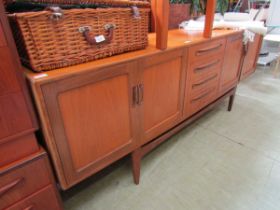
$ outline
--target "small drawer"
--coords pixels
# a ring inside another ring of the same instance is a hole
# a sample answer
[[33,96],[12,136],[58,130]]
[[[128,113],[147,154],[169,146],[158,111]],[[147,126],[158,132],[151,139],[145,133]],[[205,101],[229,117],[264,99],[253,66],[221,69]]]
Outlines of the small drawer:
[[215,86],[209,87],[209,88],[202,91],[198,94],[193,95],[188,98],[187,103],[185,107],[185,114],[184,112],[185,117],[188,117],[192,115],[200,110],[213,101],[217,95],[217,92],[218,88],[216,84]]
[[219,40],[208,41],[204,43],[200,44],[194,46],[189,48],[189,59],[191,63],[193,63],[200,60],[208,57],[217,55],[223,53],[223,52],[225,48],[225,44],[226,40],[224,39],[217,39]]
[[201,60],[201,62],[194,63],[190,65],[190,69],[189,76],[191,83],[199,83],[204,81],[206,79],[204,78],[209,78],[215,75],[219,75],[221,71],[222,65],[222,57],[220,56],[216,56],[212,58],[206,58],[208,59]]
[[219,73],[216,73],[214,74],[204,78],[203,80],[198,81],[191,83],[189,89],[190,93],[190,97],[198,95],[202,92],[206,91],[216,86],[218,86],[219,82]]
[[0,167],[4,166],[18,160],[34,153],[39,152],[39,146],[36,139],[34,134],[32,133],[16,138],[17,139],[12,139],[5,142],[4,143],[0,142]]
[[6,209],[7,210],[61,210],[62,206],[59,199],[56,194],[55,190],[52,185],[50,185],[33,194],[21,201],[13,205]]
[[48,185],[52,182],[50,175],[49,170],[46,159],[46,155],[45,154],[43,158],[35,159],[36,160],[14,167],[16,168],[4,172],[0,170],[0,209],[5,208],[26,197]]

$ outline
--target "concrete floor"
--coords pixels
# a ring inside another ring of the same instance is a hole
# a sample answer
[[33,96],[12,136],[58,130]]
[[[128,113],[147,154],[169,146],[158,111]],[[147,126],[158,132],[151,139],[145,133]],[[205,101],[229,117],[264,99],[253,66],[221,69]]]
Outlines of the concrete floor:
[[232,113],[226,111],[227,100],[194,124],[181,132],[149,154],[142,162],[141,177],[141,182],[138,187],[133,184],[128,158],[117,164],[104,175],[91,178],[63,194],[66,210],[169,210],[280,210],[280,79],[274,77],[270,71],[259,69],[254,75],[240,84]]

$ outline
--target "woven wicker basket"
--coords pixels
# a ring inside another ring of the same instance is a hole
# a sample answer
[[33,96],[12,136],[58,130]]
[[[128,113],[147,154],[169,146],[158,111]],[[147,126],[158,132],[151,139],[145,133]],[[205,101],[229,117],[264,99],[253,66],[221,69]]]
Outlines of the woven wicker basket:
[[72,9],[63,11],[63,16],[58,18],[50,11],[19,13],[9,16],[13,30],[19,53],[23,63],[35,71],[45,71],[82,63],[129,51],[146,48],[148,41],[147,35],[148,35],[149,16],[150,8],[139,8],[140,18],[134,18],[133,13],[131,8],[100,8],[96,9]]
[[[146,0],[20,0],[21,3],[25,2],[43,4],[65,5],[100,5],[105,6],[103,5],[118,6],[131,6],[146,7],[150,7],[151,4],[150,1]],[[11,4],[15,2],[20,2],[17,0],[2,0],[4,3],[4,5]]]

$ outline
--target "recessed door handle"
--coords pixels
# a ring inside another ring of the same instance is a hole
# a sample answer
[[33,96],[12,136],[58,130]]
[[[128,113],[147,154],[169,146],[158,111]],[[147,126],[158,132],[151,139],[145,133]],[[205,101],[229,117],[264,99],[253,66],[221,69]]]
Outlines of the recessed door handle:
[[212,76],[201,82],[193,84],[192,87],[193,88],[197,88],[195,87],[200,86],[207,83],[207,82],[211,81],[216,78],[217,78],[218,74],[214,74],[216,75]]
[[9,191],[18,185],[23,181],[24,181],[24,178],[19,178],[10,183],[0,188],[0,197],[2,196]]
[[133,85],[132,92],[132,102],[133,106],[134,106],[138,105],[139,101],[139,89],[138,85],[134,86]]
[[223,44],[220,43],[220,44],[207,48],[201,49],[196,52],[196,55],[199,56],[205,53],[213,51],[220,48]]
[[191,99],[191,103],[193,103],[206,97],[215,89],[212,89],[210,90],[198,97],[193,99],[192,101]]
[[198,72],[204,70],[213,66],[219,63],[220,61],[218,58],[216,61],[203,65],[200,66],[195,68],[194,71]]
[[141,105],[143,103],[144,95],[144,84],[139,84],[139,101],[138,105]]

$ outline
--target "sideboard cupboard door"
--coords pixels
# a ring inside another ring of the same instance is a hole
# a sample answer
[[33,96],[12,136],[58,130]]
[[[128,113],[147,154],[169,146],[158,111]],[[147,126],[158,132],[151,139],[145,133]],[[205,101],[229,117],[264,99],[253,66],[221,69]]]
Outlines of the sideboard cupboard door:
[[255,73],[254,72],[256,68],[256,63],[258,58],[261,45],[262,41],[262,36],[260,35],[255,35],[255,37],[254,42],[249,42],[247,52],[244,59],[241,74],[241,80],[244,79],[253,73]]
[[143,95],[140,94],[140,99],[142,96],[141,105],[141,119],[142,137],[141,144],[145,143],[151,140],[174,126],[182,119],[182,112],[184,88],[184,77],[185,55],[184,50],[176,50],[164,53],[149,57],[140,62],[142,67],[140,70],[142,90],[139,92],[143,91]]
[[61,164],[55,164],[57,171],[61,171],[60,165],[62,166],[63,174],[57,174],[62,184],[62,188],[66,189],[103,168],[132,151],[136,146],[137,113],[136,111],[137,107],[133,105],[132,88],[136,84],[135,77],[136,68],[135,63],[127,63],[120,65],[97,70],[43,85],[42,90],[49,119],[49,128],[53,134],[53,140],[46,139],[47,143],[51,146],[55,144],[58,152],[58,156],[51,155],[56,158],[55,163],[61,160]]
[[232,88],[238,83],[240,71],[240,67],[243,50],[243,43],[242,41],[243,37],[242,33],[239,33],[239,34],[231,36],[227,38],[223,64],[221,75],[220,84],[219,94],[221,95]]

